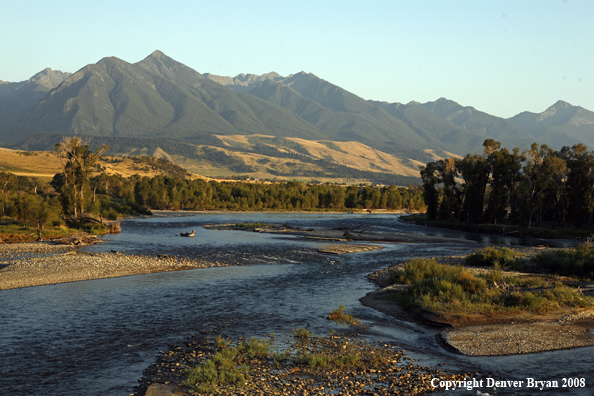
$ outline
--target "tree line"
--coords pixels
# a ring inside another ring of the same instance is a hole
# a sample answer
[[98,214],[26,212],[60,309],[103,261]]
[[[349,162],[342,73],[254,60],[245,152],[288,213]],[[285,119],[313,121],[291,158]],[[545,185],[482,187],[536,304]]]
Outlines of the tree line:
[[[1,215],[13,217],[26,224],[33,225],[42,230],[46,223],[64,224],[64,219],[73,219],[90,215],[113,219],[118,217],[150,213],[150,209],[191,210],[304,210],[395,209],[426,210],[421,187],[371,186],[346,186],[306,183],[295,181],[268,183],[223,182],[187,179],[185,175],[144,177],[137,175],[125,178],[120,175],[97,174],[99,157],[110,147],[104,146],[92,150],[80,138],[67,138],[56,145],[56,151],[62,162],[63,171],[55,175],[51,182],[47,183],[34,178],[18,176],[8,172],[0,172],[0,195],[2,199]],[[150,162],[158,165],[164,160]]]
[[492,139],[488,139],[483,144],[484,149],[482,154],[468,154],[463,158],[450,158],[431,162],[421,169],[423,194],[427,209],[427,218],[466,222],[471,224],[486,223],[530,226],[547,224],[556,227],[572,226],[578,228],[591,228],[594,214],[594,153],[589,151],[585,145],[579,144],[556,151],[546,145],[532,144],[529,149],[521,153],[519,149],[508,150]]

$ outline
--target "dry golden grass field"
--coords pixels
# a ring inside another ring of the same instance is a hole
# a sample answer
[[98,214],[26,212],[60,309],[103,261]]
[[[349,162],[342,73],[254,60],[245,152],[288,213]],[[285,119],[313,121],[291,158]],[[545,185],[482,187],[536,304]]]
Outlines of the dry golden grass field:
[[[0,171],[8,172],[19,175],[39,178],[48,181],[52,179],[55,174],[62,171],[60,159],[53,152],[39,151],[23,151],[0,148]],[[166,175],[166,171],[140,165],[128,158],[124,158],[118,157],[118,161],[116,164],[109,161],[112,157],[104,157],[108,160],[100,160],[99,163],[105,169],[104,172],[108,174],[114,174],[119,173],[124,177],[128,177],[137,174],[141,176],[147,176]],[[200,175],[192,174],[190,178],[204,178]]]
[[[187,158],[179,155],[172,155],[159,148],[150,152],[145,148],[138,148],[126,153],[114,153],[118,155],[139,156],[148,156],[166,159],[189,171],[192,178],[228,177],[240,174],[251,178],[270,179],[277,178],[270,170],[287,174],[303,174],[308,171],[323,173],[324,169],[310,159],[321,160],[369,172],[378,172],[405,176],[420,177],[419,168],[425,164],[412,159],[396,157],[357,142],[335,142],[306,140],[297,138],[284,138],[279,142],[277,137],[262,135],[238,135],[224,136],[217,136],[226,147],[204,146],[195,146],[198,152],[204,149],[220,151],[238,160],[247,167],[252,168],[251,172],[236,172],[230,167],[204,159]],[[41,178],[47,181],[62,170],[60,160],[53,152],[39,151],[23,151],[0,148],[0,171],[7,171],[15,174]],[[167,175],[167,171],[136,162],[126,157],[106,157],[99,163],[109,175],[118,173],[125,177],[137,174],[143,176]],[[257,145],[267,145],[281,152],[300,154],[292,158],[281,158],[249,151]],[[365,180],[339,178],[330,174],[315,178],[322,182],[336,182],[359,183]],[[428,148],[426,152],[436,159],[441,158],[434,152]],[[311,181],[308,177],[294,177],[298,180]],[[304,160],[303,154],[308,158]]]

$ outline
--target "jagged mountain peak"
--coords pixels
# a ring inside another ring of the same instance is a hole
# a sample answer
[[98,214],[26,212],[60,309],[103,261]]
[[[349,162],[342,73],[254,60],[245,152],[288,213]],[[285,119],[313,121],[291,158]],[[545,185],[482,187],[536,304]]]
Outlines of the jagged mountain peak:
[[273,71],[271,71],[271,72],[260,75],[247,73],[249,74],[247,74],[241,73],[234,77],[234,79],[235,79],[242,82],[249,82],[258,81],[273,80],[282,79],[283,77],[277,73]]
[[153,52],[153,53],[134,65],[139,66],[150,72],[165,78],[175,80],[179,82],[183,80],[187,83],[196,79],[201,79],[205,77],[195,70],[177,61],[158,50]]
[[319,77],[318,77],[312,73],[308,73],[304,71],[300,71],[300,72],[293,74],[289,75],[287,78],[287,80],[294,79],[306,78],[313,79],[319,79]]
[[[155,50],[140,62],[130,63],[116,57],[108,57],[81,69],[73,75],[46,68],[27,81],[41,88],[41,81],[49,81],[50,95],[37,89],[38,96],[28,95],[33,100],[15,110],[8,104],[16,103],[14,95],[9,98],[3,94],[17,84],[0,84],[0,96],[6,97],[4,108],[0,108],[0,116],[10,113],[20,117],[0,119],[0,141],[13,142],[39,131],[85,133],[100,136],[173,137],[190,141],[212,135],[266,133],[271,135],[357,141],[394,152],[430,147],[435,147],[460,154],[474,150],[487,138],[499,140],[508,147],[525,147],[535,141],[560,146],[565,135],[588,144],[587,136],[594,136],[588,126],[594,124],[594,113],[560,100],[542,113],[523,113],[525,127],[460,104],[445,97],[426,103],[412,101],[406,104],[367,101],[343,88],[303,70],[285,78],[273,71],[262,75],[245,73],[230,77],[202,74],[168,56],[160,50]],[[538,118],[544,120],[530,130],[530,124]],[[15,129],[1,131],[2,124]],[[532,135],[538,127],[543,131]]]
[[569,111],[574,111],[578,108],[570,104],[570,103],[560,100],[559,99],[556,103],[549,107],[543,112],[539,116],[540,119],[545,119],[554,115],[562,113]]
[[152,52],[148,57],[159,58],[163,57],[167,57],[163,52],[159,50],[156,50]]
[[569,103],[562,100],[558,100],[552,107],[561,108],[576,107]]
[[136,64],[142,65],[140,64],[160,63],[173,64],[177,64],[181,65],[183,64],[179,62],[168,56],[161,51],[160,50],[156,50],[148,56]]
[[262,83],[266,83],[268,81],[279,81],[285,78],[274,71],[260,75],[254,74],[246,74],[242,73],[233,77],[214,75],[206,72],[203,76],[209,79],[239,92],[247,92],[256,86]]
[[56,87],[71,75],[71,73],[59,71],[60,70],[53,70],[50,68],[45,68],[45,69],[37,73],[28,80],[27,83],[35,83],[46,88],[49,90]]
[[566,145],[570,145],[580,142],[592,147],[594,143],[594,113],[588,110],[578,106],[574,106],[567,102],[559,100],[544,111],[540,113],[523,112],[509,119],[510,122],[531,133],[536,137],[543,140],[547,143],[559,146]]
[[[96,65],[103,66],[111,67],[115,65],[129,65],[129,63],[121,59],[114,56],[110,57],[105,57],[98,61],[95,65]],[[95,66],[94,65],[87,65],[87,67],[89,67]]]
[[52,72],[53,70],[50,68],[48,67],[44,69],[32,76],[31,79],[35,79],[48,74]]

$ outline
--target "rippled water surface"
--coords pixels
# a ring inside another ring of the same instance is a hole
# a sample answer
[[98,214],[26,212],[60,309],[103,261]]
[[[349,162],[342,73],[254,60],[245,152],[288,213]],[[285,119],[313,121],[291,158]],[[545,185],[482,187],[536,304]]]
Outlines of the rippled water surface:
[[[369,273],[385,267],[396,260],[413,256],[430,256],[442,253],[462,254],[477,246],[471,241],[460,244],[383,244],[384,250],[339,256],[322,255],[315,250],[321,243],[289,237],[238,231],[213,231],[202,228],[203,224],[247,222],[287,223],[295,227],[317,227],[356,226],[390,228],[402,232],[425,233],[460,238],[463,234],[446,231],[439,231],[398,223],[393,215],[220,214],[164,217],[124,221],[121,235],[106,236],[107,243],[86,249],[95,251],[124,250],[128,253],[175,254],[220,261],[248,263],[252,265],[142,275],[12,290],[0,292],[0,395],[130,395],[143,371],[168,344],[203,330],[217,329],[229,337],[282,333],[294,327],[305,327],[322,336],[340,328],[324,318],[342,303],[369,327],[361,336],[371,340],[380,340],[399,346],[422,365],[445,364],[444,369],[460,369],[483,372],[499,380],[523,380],[527,377],[543,380],[560,380],[564,377],[581,377],[587,380],[588,390],[512,391],[508,389],[480,389],[492,395],[507,394],[591,394],[594,387],[594,347],[521,356],[486,358],[472,358],[449,353],[437,345],[434,330],[397,320],[361,305],[358,299],[376,288],[365,278]],[[179,238],[176,233],[196,229],[196,238]],[[506,239],[487,242],[521,244],[527,241]],[[543,241],[529,241],[539,245]]]

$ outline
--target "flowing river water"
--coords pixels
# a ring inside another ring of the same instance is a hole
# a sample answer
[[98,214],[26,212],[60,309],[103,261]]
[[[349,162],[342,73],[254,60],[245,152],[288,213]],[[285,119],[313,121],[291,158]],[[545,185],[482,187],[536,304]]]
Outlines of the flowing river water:
[[[496,357],[467,357],[448,352],[438,345],[435,338],[437,330],[398,320],[362,305],[358,299],[377,288],[365,276],[398,260],[447,254],[464,254],[484,243],[519,244],[540,244],[546,242],[477,236],[404,224],[393,215],[291,214],[230,214],[164,216],[123,221],[121,234],[105,236],[106,243],[85,248],[89,252],[114,250],[137,254],[172,254],[247,265],[150,274],[0,291],[0,395],[73,395],[122,396],[131,394],[143,372],[168,345],[202,331],[216,330],[230,338],[281,334],[293,328],[304,327],[318,335],[326,335],[333,330],[340,331],[341,327],[324,318],[342,303],[369,328],[361,331],[361,338],[396,345],[423,366],[439,366],[443,370],[461,370],[484,373],[497,380],[555,380],[561,382],[563,378],[586,378],[586,389],[565,388],[538,390],[495,388],[452,392],[456,394],[589,395],[594,393],[594,347],[527,355]],[[201,228],[206,224],[239,222],[287,223],[295,227],[363,227],[446,237],[465,238],[468,242],[418,243],[385,243],[382,250],[338,256],[319,253],[316,249],[324,243],[294,237],[239,231],[217,231]],[[196,238],[179,238],[176,233],[196,229]]]

